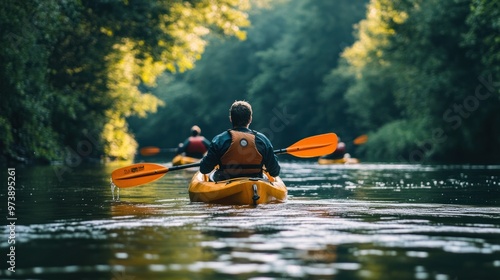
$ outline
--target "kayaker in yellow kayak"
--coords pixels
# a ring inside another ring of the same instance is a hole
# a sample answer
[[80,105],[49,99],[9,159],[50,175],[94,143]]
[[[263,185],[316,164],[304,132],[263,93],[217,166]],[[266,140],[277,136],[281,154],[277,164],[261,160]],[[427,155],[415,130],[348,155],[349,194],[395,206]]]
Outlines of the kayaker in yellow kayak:
[[273,151],[273,147],[269,139],[264,134],[248,128],[252,120],[252,109],[250,104],[245,101],[235,101],[231,106],[229,119],[232,124],[232,128],[214,137],[208,150],[207,154],[201,161],[200,168],[200,172],[204,174],[208,174],[218,165],[219,169],[214,175],[213,179],[217,181],[239,177],[263,177],[262,172],[264,165],[269,175],[274,177],[278,176],[280,171],[280,166],[277,157]]
[[191,129],[191,136],[186,139],[183,144],[179,146],[177,150],[177,154],[184,154],[185,156],[194,158],[201,159],[207,151],[210,145],[210,141],[208,141],[205,137],[201,135],[201,130],[199,126],[195,125]]

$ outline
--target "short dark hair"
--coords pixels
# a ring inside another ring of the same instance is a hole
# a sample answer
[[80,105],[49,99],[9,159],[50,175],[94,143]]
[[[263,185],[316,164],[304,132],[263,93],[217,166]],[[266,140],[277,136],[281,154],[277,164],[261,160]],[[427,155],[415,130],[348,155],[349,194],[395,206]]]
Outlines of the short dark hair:
[[247,126],[250,122],[250,121],[252,114],[252,108],[250,104],[248,102],[244,101],[236,101],[231,105],[230,110],[230,115],[233,126],[234,127],[243,127]]
[[194,136],[199,136],[197,135],[201,134],[201,128],[200,130],[199,126],[195,125],[191,128],[191,135]]

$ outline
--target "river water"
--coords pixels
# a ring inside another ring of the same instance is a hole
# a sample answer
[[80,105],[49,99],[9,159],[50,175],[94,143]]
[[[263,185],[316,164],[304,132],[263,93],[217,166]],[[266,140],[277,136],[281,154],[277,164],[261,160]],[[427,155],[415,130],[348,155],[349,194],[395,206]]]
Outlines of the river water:
[[[61,167],[57,166],[15,167],[15,210],[10,217],[7,212],[7,187],[0,195],[4,217],[16,218],[15,228],[9,227],[11,220],[4,219],[0,249],[2,257],[0,279],[286,279],[500,279],[500,166],[437,166],[385,164],[321,165],[305,161],[282,161],[282,177],[290,190],[287,203],[262,205],[256,207],[207,205],[188,201],[187,185],[194,171],[182,170],[169,173],[155,183],[119,191],[119,198],[113,198],[109,181],[111,171],[123,165]],[[0,179],[7,185],[7,167],[4,167]],[[15,263],[8,262],[11,257],[14,244]]]

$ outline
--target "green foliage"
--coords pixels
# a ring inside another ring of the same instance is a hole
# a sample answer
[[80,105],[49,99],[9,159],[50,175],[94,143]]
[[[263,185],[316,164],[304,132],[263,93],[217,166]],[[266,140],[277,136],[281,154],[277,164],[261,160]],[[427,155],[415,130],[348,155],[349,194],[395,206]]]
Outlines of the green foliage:
[[3,100],[0,113],[0,146],[3,158],[23,161],[32,159],[45,160],[64,159],[66,150],[77,151],[90,135],[98,140],[92,142],[92,147],[80,154],[85,156],[129,159],[133,157],[137,144],[128,129],[126,118],[134,115],[144,117],[164,103],[156,97],[139,89],[145,86],[154,86],[157,76],[166,71],[181,72],[194,67],[194,62],[200,58],[206,46],[205,36],[211,33],[244,38],[246,33],[241,29],[249,24],[245,10],[249,8],[249,1],[225,0],[214,2],[210,0],[174,1],[167,0],[145,1],[43,0],[14,1],[8,0],[0,3],[0,36],[3,46],[0,51],[0,83]]
[[325,99],[325,92],[322,97],[320,93],[329,91],[323,85],[323,81],[326,77],[337,65],[339,55],[343,48],[353,42],[352,31],[352,25],[362,18],[365,3],[361,1],[313,1],[290,1],[287,7],[289,16],[285,18],[286,31],[274,45],[267,49],[257,53],[259,69],[259,74],[250,81],[248,98],[255,104],[255,112],[260,119],[254,123],[256,127],[269,131],[278,145],[286,145],[290,142],[290,138],[298,139],[309,135],[331,131],[339,132],[353,130],[348,115],[343,115],[341,110],[345,105],[345,100],[340,96],[331,96]]
[[[233,99],[248,99],[254,106],[253,128],[266,132],[277,146],[285,146],[293,139],[326,131],[335,131],[345,140],[353,139],[360,134],[370,132],[370,141],[355,152],[369,160],[424,162],[496,162],[493,155],[500,152],[499,114],[495,108],[499,107],[498,70],[498,1],[439,1],[371,0],[366,11],[366,18],[357,24],[357,39],[354,43],[351,35],[352,25],[362,17],[364,2],[289,1],[274,6],[273,10],[254,15],[246,42],[215,44],[193,72],[174,77],[168,94],[178,98],[170,101],[181,106],[183,113],[171,107],[159,115],[173,125],[163,126],[165,142],[179,129],[186,131],[194,122],[208,127],[204,131],[212,136],[228,124],[224,113]],[[154,144],[154,138],[146,138],[149,144]],[[186,94],[173,94],[178,90],[184,90]],[[341,51],[343,55],[339,62],[338,55]]]
[[[0,113],[2,132],[0,136],[0,148],[4,156],[20,160],[27,158],[52,158],[57,147],[57,135],[51,126],[50,108],[54,95],[46,83],[48,65],[47,61],[50,54],[50,47],[56,39],[58,26],[64,18],[54,1],[47,1],[46,6],[42,5],[39,1],[4,1],[0,6],[0,36],[2,43],[0,54],[0,85],[2,93],[2,99]],[[40,33],[39,28],[47,26],[46,33]]]
[[230,104],[237,99],[246,99],[253,105],[254,117],[251,127],[267,134],[276,146],[287,146],[296,139],[314,134],[342,129],[349,120],[344,114],[338,113],[333,125],[326,125],[325,120],[331,116],[323,113],[325,108],[335,114],[337,108],[344,108],[341,95],[339,100],[325,102],[329,93],[320,98],[320,92],[324,90],[322,83],[325,75],[336,65],[340,53],[344,47],[353,42],[352,25],[362,17],[364,4],[360,2],[352,3],[348,1],[275,1],[270,9],[255,9],[249,14],[252,25],[248,30],[246,41],[227,40],[223,42],[214,37],[202,58],[193,70],[165,78],[153,92],[166,102],[166,106],[145,121],[136,119],[131,120],[133,130],[142,145],[159,145],[167,147],[175,146],[187,136],[190,127],[194,124],[200,125],[204,134],[209,138],[230,127],[227,114]]
[[[3,159],[25,160],[36,159],[45,161],[65,158],[68,150],[77,151],[90,137],[95,140],[85,156],[97,158],[132,159],[138,145],[135,136],[142,145],[174,147],[186,137],[192,125],[198,124],[208,138],[229,127],[227,111],[234,99],[247,99],[254,108],[253,128],[266,133],[276,146],[283,147],[305,136],[334,130],[345,141],[370,132],[370,140],[356,151],[358,157],[376,161],[498,162],[496,155],[500,154],[500,88],[498,80],[500,76],[500,0],[371,0],[367,6],[365,1],[287,0],[196,0],[182,1],[160,0],[149,1],[95,0],[33,0],[21,1],[5,0],[0,5],[0,85],[3,101],[0,105],[0,147]],[[251,4],[259,7],[250,10]]]
[[[200,126],[204,135],[210,138],[231,126],[228,117],[228,110],[234,99],[247,99],[246,88],[249,82],[258,72],[255,55],[255,51],[267,48],[279,38],[284,29],[283,23],[287,13],[283,11],[276,15],[275,10],[263,9],[256,9],[251,12],[250,16],[253,26],[247,30],[247,39],[243,41],[234,39],[222,40],[218,37],[211,37],[207,48],[201,60],[197,62],[196,67],[184,73],[162,75],[158,81],[158,86],[152,89],[153,93],[165,102],[165,107],[159,108],[158,113],[150,117],[146,120],[134,118],[130,120],[132,128],[139,142],[143,145],[150,145],[170,147],[175,147],[188,136],[190,127],[195,124]],[[256,119],[261,118],[255,114]]]
[[[475,162],[495,162],[491,152],[500,152],[498,145],[500,141],[499,129],[493,126],[491,122],[498,122],[500,116],[498,112],[499,100],[488,90],[499,91],[493,88],[492,71],[495,67],[489,61],[495,61],[497,53],[483,52],[487,49],[499,47],[493,43],[495,22],[492,17],[498,14],[498,1],[494,4],[478,1],[454,1],[398,1],[372,0],[368,9],[367,18],[359,24],[358,41],[343,53],[348,65],[345,69],[355,79],[346,94],[351,110],[359,112],[360,122],[374,133],[369,142],[377,142],[364,147],[367,156],[372,159],[398,160],[411,158],[416,153],[421,153],[420,162],[430,161]],[[490,88],[485,90],[484,79],[490,78]],[[414,137],[413,142],[425,144],[410,145],[409,136]],[[432,134],[437,131],[441,137],[437,140]],[[485,5],[492,9],[484,13]],[[480,86],[485,92],[477,93]],[[478,11],[484,17],[478,18]],[[479,31],[479,26],[486,28]]]
[[[422,160],[419,145],[416,140],[422,136],[416,134],[422,131],[419,129],[422,125],[416,121],[411,122],[406,120],[398,120],[389,123],[383,126],[374,133],[370,134],[369,141],[364,145],[360,147],[360,151],[365,153],[365,160],[370,161],[393,161],[396,159],[406,161],[418,162]],[[387,135],[392,135],[389,142]],[[408,127],[412,127],[416,129],[409,130]]]
[[497,78],[500,73],[500,37],[498,33],[500,28],[500,1],[496,0],[473,0],[471,4],[471,11],[468,16],[466,22],[469,29],[465,36],[464,45],[470,47],[472,50],[468,54],[473,60],[480,60],[483,65],[485,70],[482,74],[494,74]]

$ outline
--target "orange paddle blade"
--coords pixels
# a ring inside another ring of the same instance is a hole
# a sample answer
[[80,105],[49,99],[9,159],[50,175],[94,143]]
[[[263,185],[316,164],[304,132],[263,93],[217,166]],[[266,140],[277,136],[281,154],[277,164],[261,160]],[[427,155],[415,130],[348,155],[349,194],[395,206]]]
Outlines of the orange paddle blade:
[[365,135],[362,135],[354,139],[353,142],[355,145],[359,145],[364,144],[368,141],[368,135],[364,134]]
[[145,147],[140,149],[140,154],[143,156],[150,156],[155,155],[159,153],[160,153],[161,149],[157,147],[151,146],[149,147]]
[[111,175],[113,183],[118,187],[123,188],[132,187],[152,182],[164,176],[169,170],[168,168],[161,165],[150,163],[139,163],[128,166],[114,170]]
[[305,158],[322,156],[328,154],[332,153],[336,150],[338,141],[338,136],[334,133],[327,133],[324,134],[308,137],[301,140],[292,145],[285,149],[287,153],[297,157]]

